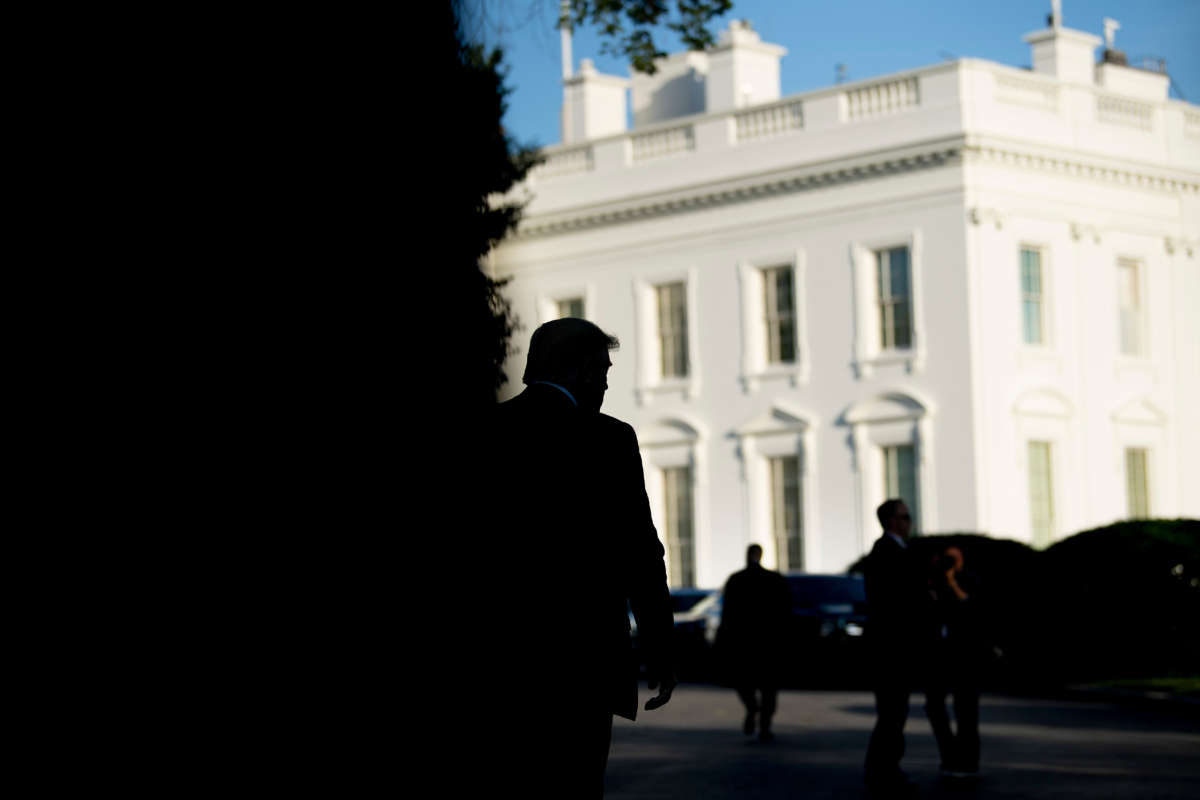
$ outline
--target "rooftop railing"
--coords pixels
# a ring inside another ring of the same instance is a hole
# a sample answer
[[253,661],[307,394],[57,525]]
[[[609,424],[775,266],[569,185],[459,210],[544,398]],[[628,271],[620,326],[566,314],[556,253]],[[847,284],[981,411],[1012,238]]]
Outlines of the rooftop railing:
[[[760,142],[847,126],[863,125],[899,114],[944,108],[961,103],[964,80],[952,80],[948,72],[965,68],[992,73],[991,101],[1007,106],[1019,106],[1056,115],[1064,125],[1069,122],[1064,115],[1078,106],[1068,102],[1069,94],[1083,88],[1063,83],[1053,77],[981,61],[972,60],[930,66],[908,74],[821,89],[755,106],[664,121],[648,127],[597,138],[584,143],[555,146],[545,149],[546,161],[535,170],[536,179],[557,179],[573,175],[594,174],[708,152],[716,148],[757,147]],[[1115,125],[1150,133],[1166,119],[1159,110],[1161,103],[1131,98],[1098,86],[1090,88],[1092,111],[1088,119],[1076,123]],[[1183,132],[1189,139],[1200,135],[1200,111],[1183,107]]]

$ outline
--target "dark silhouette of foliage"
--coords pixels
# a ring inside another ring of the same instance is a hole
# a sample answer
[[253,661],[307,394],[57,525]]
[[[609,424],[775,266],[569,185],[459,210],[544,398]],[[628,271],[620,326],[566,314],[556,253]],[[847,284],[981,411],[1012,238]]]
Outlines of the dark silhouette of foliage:
[[1048,609],[1059,622],[1043,627],[1041,640],[1048,669],[1070,679],[1200,676],[1200,520],[1132,520],[1084,532],[1054,544],[1039,555],[1039,585],[1044,588]]
[[[912,538],[909,542],[924,563],[949,544],[962,548],[966,567],[978,576],[986,599],[984,614],[990,640],[1005,653],[990,683],[1011,688],[1050,688],[1074,682],[1118,678],[1200,676],[1200,520],[1131,520],[1076,534],[1040,552],[1020,542],[970,534],[931,535]],[[862,572],[866,557],[849,566],[848,572]]]
[[575,24],[591,23],[598,27],[602,36],[602,52],[629,59],[634,70],[650,74],[656,72],[653,60],[667,56],[655,44],[651,28],[661,24],[669,30],[678,34],[685,45],[691,50],[701,50],[711,46],[715,41],[707,26],[715,18],[729,11],[733,5],[732,0],[676,0],[672,15],[667,0],[571,0],[570,15]]
[[[503,282],[492,281],[479,267],[481,259],[518,225],[523,204],[519,200],[503,199],[542,158],[533,146],[516,142],[501,126],[510,90],[506,85],[502,51],[471,42],[463,27],[464,0],[453,0],[445,5],[438,35],[445,37],[434,71],[442,85],[437,100],[438,140],[430,147],[434,162],[444,162],[446,177],[430,188],[433,211],[447,226],[441,268],[453,329],[443,342],[455,360],[452,389],[469,407],[484,406],[494,401],[496,391],[506,380],[503,370],[511,336],[520,325],[502,291]],[[653,58],[665,55],[655,47],[650,28],[660,24],[678,33],[687,45],[698,50],[714,42],[705,24],[732,7],[731,0],[676,0],[674,14],[660,0],[574,0],[570,11],[577,23],[589,20],[599,26],[606,51],[630,57],[636,69],[653,73]]]
[[446,36],[439,71],[444,80],[438,107],[438,140],[432,148],[446,163],[447,176],[432,188],[437,214],[445,224],[444,263],[434,267],[444,272],[450,333],[445,344],[454,361],[453,374],[447,379],[457,386],[458,399],[475,408],[490,405],[505,379],[502,367],[508,352],[508,342],[519,323],[501,292],[502,282],[494,281],[480,269],[480,261],[520,222],[521,202],[501,199],[540,159],[533,146],[518,144],[501,126],[510,90],[506,85],[502,51],[467,41],[462,27],[459,1],[446,4],[442,35]]

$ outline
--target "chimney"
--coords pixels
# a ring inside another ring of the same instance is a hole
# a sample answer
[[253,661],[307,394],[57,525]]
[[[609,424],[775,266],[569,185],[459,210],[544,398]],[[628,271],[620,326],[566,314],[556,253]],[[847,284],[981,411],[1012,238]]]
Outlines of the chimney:
[[708,69],[708,55],[702,52],[684,51],[655,61],[656,72],[652,75],[633,71],[632,86],[633,123],[636,128],[679,117],[705,112],[705,79]]
[[630,85],[630,80],[618,76],[606,75],[597,72],[591,59],[583,59],[578,73],[564,79],[564,100],[563,143],[575,143],[626,131],[626,91]]
[[717,46],[708,52],[708,70],[705,89],[707,113],[718,112],[776,100],[780,98],[780,60],[787,52],[785,48],[763,42],[748,21],[734,20],[727,31],[722,31]]
[[1098,36],[1062,27],[1061,0],[1054,0],[1051,14],[1048,20],[1050,27],[1024,35],[1023,40],[1031,45],[1033,71],[1054,76],[1062,80],[1074,83],[1091,84],[1094,78],[1094,49],[1102,42]]

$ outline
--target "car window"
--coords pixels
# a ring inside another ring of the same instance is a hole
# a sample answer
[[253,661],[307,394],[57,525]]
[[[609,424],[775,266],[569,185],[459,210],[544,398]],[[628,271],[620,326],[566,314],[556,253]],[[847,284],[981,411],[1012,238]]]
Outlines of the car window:
[[672,594],[672,599],[673,613],[679,613],[690,610],[709,595],[701,592],[693,594]]
[[866,603],[864,583],[861,579],[838,576],[788,576],[794,606],[809,608],[831,604],[847,604]]

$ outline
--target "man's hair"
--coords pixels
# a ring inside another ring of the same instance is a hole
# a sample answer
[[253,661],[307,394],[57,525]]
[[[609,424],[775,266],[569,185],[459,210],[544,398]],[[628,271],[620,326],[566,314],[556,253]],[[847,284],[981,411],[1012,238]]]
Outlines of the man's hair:
[[763,552],[762,546],[758,544],[752,544],[747,547],[746,556],[748,562],[753,559],[753,554],[757,551],[758,558],[761,559]]
[[540,380],[552,381],[563,378],[570,370],[582,364],[588,358],[599,352],[614,350],[619,347],[619,340],[605,332],[589,321],[577,318],[564,318],[547,322],[536,329],[531,337],[523,381],[527,385]]
[[877,509],[877,518],[882,526],[886,526],[888,522],[896,513],[899,507],[904,501],[898,498],[892,498],[883,502]]

